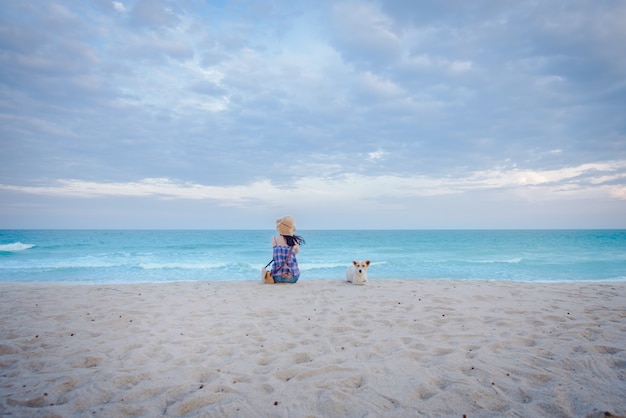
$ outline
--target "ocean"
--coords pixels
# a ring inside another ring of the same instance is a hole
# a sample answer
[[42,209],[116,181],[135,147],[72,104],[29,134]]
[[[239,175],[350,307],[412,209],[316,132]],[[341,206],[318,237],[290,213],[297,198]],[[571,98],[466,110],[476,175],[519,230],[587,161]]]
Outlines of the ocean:
[[[298,257],[302,273],[300,280],[344,279],[345,270],[352,260],[372,260],[368,273],[370,281],[389,279],[498,280],[535,282],[626,281],[626,230],[331,230],[297,231],[306,241]],[[0,282],[27,283],[127,283],[189,281],[260,280],[260,270],[271,258],[270,238],[275,232],[271,230],[0,230]]]

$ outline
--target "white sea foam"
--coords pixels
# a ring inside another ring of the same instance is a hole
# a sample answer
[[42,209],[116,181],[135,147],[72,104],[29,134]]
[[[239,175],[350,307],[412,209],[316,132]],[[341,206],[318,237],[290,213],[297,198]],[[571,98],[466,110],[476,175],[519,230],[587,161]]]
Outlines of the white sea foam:
[[177,262],[173,263],[140,263],[139,267],[145,270],[173,269],[190,270],[219,269],[221,269],[227,266],[227,264],[221,263],[184,263]]
[[524,258],[518,257],[516,258],[507,259],[503,259],[485,260],[471,261],[469,262],[482,263],[493,264],[497,263],[512,264],[517,264],[522,262]]
[[299,267],[301,270],[305,270],[328,269],[333,269],[342,267],[346,267],[349,265],[346,263],[299,263]]
[[26,250],[35,247],[35,245],[33,244],[26,244],[19,242],[14,242],[16,243],[4,244],[0,244],[0,252],[17,252]]

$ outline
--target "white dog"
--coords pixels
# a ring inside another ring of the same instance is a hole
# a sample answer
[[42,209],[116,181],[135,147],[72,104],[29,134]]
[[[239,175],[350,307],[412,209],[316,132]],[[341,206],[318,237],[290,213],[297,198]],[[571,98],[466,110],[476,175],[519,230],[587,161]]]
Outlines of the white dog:
[[367,281],[367,269],[370,264],[370,260],[366,260],[364,261],[353,261],[346,271],[346,280],[351,283],[358,284],[365,284]]

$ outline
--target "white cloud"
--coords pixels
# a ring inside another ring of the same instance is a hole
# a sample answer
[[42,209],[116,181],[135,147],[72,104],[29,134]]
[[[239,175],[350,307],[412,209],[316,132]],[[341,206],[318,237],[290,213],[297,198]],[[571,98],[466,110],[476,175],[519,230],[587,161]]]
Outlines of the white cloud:
[[549,87],[555,84],[560,84],[564,82],[565,80],[563,77],[555,75],[550,75],[546,76],[541,76],[537,78],[535,82],[537,86],[541,88],[545,87]]
[[366,91],[374,96],[383,98],[396,96],[402,93],[402,92],[398,85],[388,79],[384,79],[370,72],[363,73],[360,78],[363,87]]
[[474,68],[474,62],[467,60],[463,60],[451,59],[440,56],[436,56],[426,53],[422,53],[420,54],[406,57],[403,63],[399,64],[410,70],[415,70],[423,72],[438,71],[443,71],[450,74],[455,75],[466,73],[472,71]]
[[609,191],[614,198],[621,200],[626,200],[626,187],[622,186],[613,186],[615,187],[611,187]]
[[450,70],[451,72],[456,73],[463,73],[471,70],[473,66],[471,61],[454,61],[449,64]]
[[113,196],[138,197],[156,197],[166,199],[211,199],[233,204],[245,199],[253,199],[275,189],[269,182],[263,181],[244,186],[225,187],[175,182],[166,178],[148,178],[135,182],[93,182],[77,180],[59,180],[56,185],[44,186],[29,186],[21,187],[0,185],[0,189],[41,195],[83,198],[91,198]]
[[[556,170],[497,169],[476,172],[462,178],[420,176],[372,175],[349,173],[332,177],[301,177],[289,184],[276,184],[267,179],[235,186],[216,186],[179,182],[164,178],[149,178],[136,182],[114,183],[91,182],[76,180],[62,180],[52,186],[18,186],[0,185],[0,190],[5,190],[39,195],[87,198],[114,196],[137,197],[155,197],[163,199],[208,199],[218,201],[224,205],[245,206],[253,202],[262,202],[269,205],[282,199],[315,206],[375,199],[396,199],[447,195],[504,189],[510,190],[521,189],[532,196],[534,190],[543,199],[550,199],[550,193],[564,192],[569,196],[585,197],[590,190],[618,199],[626,199],[623,186],[611,184],[614,179],[626,177],[626,161],[614,161],[606,163],[588,164]],[[382,150],[369,155],[382,156]]]
[[126,12],[126,8],[123,3],[117,1],[113,1],[112,3],[115,10],[119,12]]
[[368,158],[373,161],[382,159],[387,153],[379,149],[378,151],[368,153]]

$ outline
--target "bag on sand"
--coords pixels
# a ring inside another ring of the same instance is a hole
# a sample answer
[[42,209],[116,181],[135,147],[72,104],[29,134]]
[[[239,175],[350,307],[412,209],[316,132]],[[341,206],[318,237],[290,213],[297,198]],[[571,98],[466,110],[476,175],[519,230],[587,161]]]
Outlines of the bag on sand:
[[272,284],[274,284],[274,279],[272,276],[272,272],[267,270],[264,266],[261,270],[261,278],[263,281],[263,283]]
[[273,261],[272,259],[266,266],[262,268],[261,273],[261,277],[263,282],[267,284],[273,284],[275,283],[270,270],[268,272],[267,268]]

